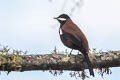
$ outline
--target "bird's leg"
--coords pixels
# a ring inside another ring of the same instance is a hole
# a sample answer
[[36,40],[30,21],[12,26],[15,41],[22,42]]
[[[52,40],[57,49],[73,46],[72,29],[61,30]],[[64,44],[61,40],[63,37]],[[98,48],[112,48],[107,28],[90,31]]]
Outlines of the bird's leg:
[[79,56],[79,52],[78,50],[78,54]]
[[73,48],[70,52],[70,56],[72,54]]
[[65,49],[65,53],[68,53],[67,50],[68,49]]

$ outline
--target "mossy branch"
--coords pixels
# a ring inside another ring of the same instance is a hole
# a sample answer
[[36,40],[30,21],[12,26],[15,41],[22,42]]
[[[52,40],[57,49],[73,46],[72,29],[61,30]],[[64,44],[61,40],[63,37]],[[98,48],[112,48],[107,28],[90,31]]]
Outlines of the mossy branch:
[[[87,65],[85,61],[83,56],[81,55],[70,55],[66,54],[52,53],[52,54],[36,55],[28,55],[12,54],[0,54],[0,70],[3,71],[22,71],[39,70],[66,70],[77,71],[81,71],[85,69],[87,69]],[[94,68],[102,68],[115,67],[119,67],[120,65],[120,51],[108,51],[110,52],[105,52],[90,54],[89,55],[91,62]]]
[[[12,71],[23,71],[40,70],[47,70],[51,73],[56,76],[57,74],[61,75],[63,72],[63,70],[68,70],[73,72],[70,73],[71,77],[77,77],[77,76],[82,78],[82,80],[89,76],[86,75],[84,70],[88,68],[83,56],[84,55],[78,54],[80,55],[69,55],[69,53],[67,53],[67,49],[65,53],[64,52],[62,53],[57,52],[56,47],[55,49],[51,54],[35,55],[26,55],[27,52],[17,51],[19,50],[13,50],[9,48],[6,46],[7,47],[2,47],[0,50],[0,71],[8,71],[8,73]],[[97,52],[94,48],[93,52],[89,53],[89,56],[92,64],[94,68],[99,70],[99,74],[103,77],[103,75],[104,73],[109,74],[111,74],[109,67],[119,67],[120,65],[120,51],[115,51],[101,52]]]

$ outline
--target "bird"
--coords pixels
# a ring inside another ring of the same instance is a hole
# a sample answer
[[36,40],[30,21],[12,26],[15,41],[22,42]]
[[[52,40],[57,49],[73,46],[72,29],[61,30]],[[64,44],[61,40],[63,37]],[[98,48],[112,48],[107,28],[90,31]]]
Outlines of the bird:
[[59,15],[60,16],[53,18],[55,19],[60,23],[59,32],[60,37],[62,42],[63,42],[63,44],[69,48],[80,51],[83,55],[88,66],[89,71],[90,75],[92,75],[94,78],[94,73],[92,65],[88,55],[89,51],[89,46],[88,41],[86,37],[79,27],[77,26],[67,14],[63,14]]

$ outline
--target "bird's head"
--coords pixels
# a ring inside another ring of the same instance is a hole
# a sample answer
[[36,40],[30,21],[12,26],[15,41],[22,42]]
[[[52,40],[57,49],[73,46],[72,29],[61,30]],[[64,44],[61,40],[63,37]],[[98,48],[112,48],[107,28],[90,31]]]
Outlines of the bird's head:
[[62,25],[66,23],[67,19],[71,18],[66,14],[62,14],[56,18],[53,19],[57,19],[60,23]]

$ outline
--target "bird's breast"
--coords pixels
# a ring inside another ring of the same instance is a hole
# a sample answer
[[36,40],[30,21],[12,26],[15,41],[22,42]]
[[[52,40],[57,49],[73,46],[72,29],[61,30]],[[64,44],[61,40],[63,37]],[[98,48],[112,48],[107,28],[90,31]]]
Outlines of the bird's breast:
[[72,44],[71,39],[69,39],[69,37],[64,34],[61,34],[60,36],[61,40],[65,46],[66,46],[70,48],[71,48]]
[[62,36],[61,34],[60,36],[62,43],[66,46],[73,49],[76,49],[76,47],[74,47],[74,45],[69,34],[63,32]]

